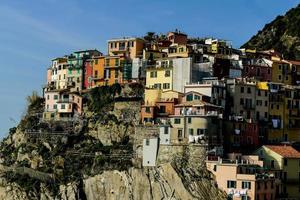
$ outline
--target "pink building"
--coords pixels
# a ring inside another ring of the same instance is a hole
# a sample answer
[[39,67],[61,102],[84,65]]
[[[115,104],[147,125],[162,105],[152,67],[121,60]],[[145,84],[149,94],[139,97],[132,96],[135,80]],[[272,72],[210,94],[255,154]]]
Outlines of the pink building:
[[272,81],[272,61],[264,58],[259,58],[257,59],[248,59],[243,61],[243,66],[242,77],[253,77],[260,81],[267,82]]
[[227,160],[219,158],[218,160],[207,160],[206,163],[207,169],[211,172],[214,179],[219,188],[225,191],[229,195],[227,196],[235,200],[274,200],[279,193],[278,189],[280,184],[279,178],[275,176],[276,174],[272,172],[266,170],[263,166],[263,161],[260,161],[258,156],[254,155],[244,156],[240,154],[231,154]]
[[93,85],[92,86],[93,80],[92,82],[93,70],[93,61],[92,59],[88,59],[85,63],[84,78],[84,88],[87,89],[91,88]]
[[63,90],[54,90],[46,91],[44,95],[45,101],[44,119],[55,119],[68,118],[73,117],[75,113],[76,114],[81,115],[83,111],[82,110],[82,105],[83,103],[81,95],[80,95],[76,93],[69,93],[67,89]]

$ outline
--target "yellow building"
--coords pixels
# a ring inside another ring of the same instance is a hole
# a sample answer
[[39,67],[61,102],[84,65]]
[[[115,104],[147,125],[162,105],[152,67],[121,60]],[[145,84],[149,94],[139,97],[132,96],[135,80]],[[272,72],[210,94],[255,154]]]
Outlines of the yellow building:
[[278,83],[270,83],[269,114],[272,125],[268,131],[268,139],[270,142],[293,141],[300,142],[300,137],[299,133],[300,129],[300,86],[295,86],[285,85]]
[[272,82],[287,84],[289,84],[289,86],[292,82],[292,77],[291,73],[292,65],[288,62],[283,60],[273,59],[272,70]]
[[191,55],[193,51],[192,46],[186,45],[181,45],[175,44],[177,45],[173,45],[168,48],[168,57],[169,57],[186,58],[191,56],[189,55]]
[[141,58],[143,54],[144,44],[145,43],[143,39],[139,38],[123,38],[119,39],[114,39],[108,40],[108,55],[113,56],[125,56],[132,59],[137,58]]
[[264,145],[254,153],[259,156],[264,162],[264,166],[270,169],[275,171],[279,170],[281,174],[282,188],[277,188],[284,194],[289,198],[296,198],[300,197],[299,183],[300,183],[299,179],[300,171],[300,152],[291,146],[285,145]]
[[173,63],[171,59],[165,59],[161,60],[158,60],[155,65],[151,66],[148,66],[146,72],[146,87],[149,88],[153,88],[165,90],[172,90],[173,88]]
[[165,52],[164,52],[158,50],[144,49],[143,52],[143,59],[146,60],[150,60],[150,61],[158,59],[165,58],[167,57],[167,53]]

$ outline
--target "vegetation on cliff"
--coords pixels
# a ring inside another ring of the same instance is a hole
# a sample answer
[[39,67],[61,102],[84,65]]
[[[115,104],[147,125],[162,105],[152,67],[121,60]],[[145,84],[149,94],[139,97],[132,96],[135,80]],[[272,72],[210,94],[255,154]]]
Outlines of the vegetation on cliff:
[[264,50],[273,49],[283,54],[285,59],[293,59],[300,60],[300,26],[299,28],[300,20],[300,5],[296,6],[298,7],[293,8],[287,12],[284,16],[277,16],[275,20],[265,25],[263,29],[261,30],[242,46],[242,48],[247,48],[260,50]]

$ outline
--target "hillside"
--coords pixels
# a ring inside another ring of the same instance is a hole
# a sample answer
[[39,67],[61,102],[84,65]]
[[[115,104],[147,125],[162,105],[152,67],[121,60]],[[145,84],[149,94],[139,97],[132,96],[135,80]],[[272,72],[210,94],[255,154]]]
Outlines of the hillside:
[[[155,167],[142,167],[141,160],[141,148],[143,135],[141,131],[137,131],[139,118],[141,100],[136,94],[134,98],[116,98],[103,93],[106,91],[112,91],[112,87],[101,87],[92,90],[89,94],[88,102],[85,108],[86,115],[82,118],[77,118],[71,121],[64,121],[46,122],[39,120],[36,114],[43,111],[44,99],[34,94],[28,98],[28,108],[26,114],[17,127],[10,129],[10,133],[0,144],[0,199],[13,199],[28,200],[35,199],[50,200],[54,199],[73,200],[82,200],[93,199],[97,200],[126,199],[130,200],[141,199],[225,199],[226,195],[218,189],[212,180],[209,173],[204,166],[200,168],[193,165],[195,163],[203,165],[203,157],[195,159],[192,155],[189,160],[189,150],[185,149],[184,154],[178,154],[176,150],[176,156],[169,156],[172,151],[170,149],[163,158],[168,157],[167,161],[163,161]],[[122,116],[126,116],[125,120]]]
[[244,44],[241,48],[251,48],[251,49],[255,48],[258,50],[263,50],[274,49],[279,52],[282,53],[285,59],[293,59],[300,60],[300,26],[299,28],[300,20],[300,5],[296,6],[298,7],[293,8],[287,12],[284,16],[277,16],[277,18],[270,23],[266,24],[262,30],[258,31],[258,33],[252,37],[249,41]]

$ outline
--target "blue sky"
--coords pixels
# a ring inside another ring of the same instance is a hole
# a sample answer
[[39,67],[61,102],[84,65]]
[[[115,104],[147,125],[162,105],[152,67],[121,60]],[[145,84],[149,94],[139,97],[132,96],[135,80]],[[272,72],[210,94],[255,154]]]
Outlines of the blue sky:
[[41,91],[41,87],[44,83],[46,78],[46,69],[50,64],[52,58],[68,54],[76,50],[96,48],[106,54],[106,40],[117,37],[130,36],[140,36],[149,31],[163,33],[177,28],[193,36],[211,36],[231,40],[234,46],[238,47],[246,41],[260,29],[278,15],[283,14],[289,9],[296,6],[300,2],[292,0],[190,0],[183,1],[177,0],[88,0],[40,0],[10,1],[0,0],[0,67],[2,74],[0,81],[0,137],[6,136],[9,127],[15,126],[14,120],[18,122],[25,110],[26,104],[25,97],[34,90]]

